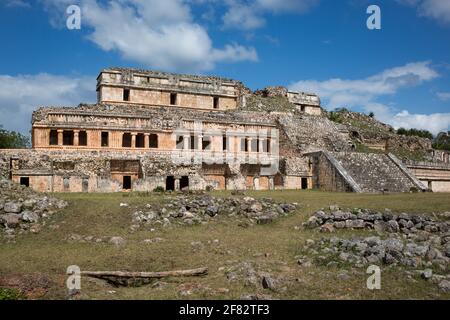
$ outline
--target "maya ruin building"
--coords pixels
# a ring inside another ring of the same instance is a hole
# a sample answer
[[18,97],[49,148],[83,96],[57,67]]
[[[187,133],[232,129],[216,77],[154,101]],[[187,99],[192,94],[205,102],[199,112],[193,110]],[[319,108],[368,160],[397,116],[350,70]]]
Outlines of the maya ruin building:
[[329,112],[322,108],[319,96],[312,93],[292,92],[283,87],[271,87],[253,92],[240,81],[210,76],[185,75],[124,68],[109,68],[101,71],[97,79],[97,104],[81,104],[77,107],[46,106],[36,109],[33,114],[31,131],[32,149],[0,150],[0,175],[41,192],[99,192],[171,190],[242,190],[319,189],[329,191],[368,192],[404,192],[419,191],[450,192],[450,175],[449,152],[432,149],[429,139],[397,135],[393,128],[364,115],[350,112],[340,112],[338,121],[331,121]]

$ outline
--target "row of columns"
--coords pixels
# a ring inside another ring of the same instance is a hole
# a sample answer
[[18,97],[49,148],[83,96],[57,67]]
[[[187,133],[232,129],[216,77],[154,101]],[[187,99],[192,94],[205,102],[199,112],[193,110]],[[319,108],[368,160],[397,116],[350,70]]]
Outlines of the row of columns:
[[[79,144],[79,134],[80,130],[73,130],[73,144],[74,146],[78,146]],[[58,129],[57,132],[58,146],[63,146],[63,134],[64,130],[60,129]]]
[[[190,146],[189,146],[191,139],[191,135],[183,135],[183,149],[185,150],[189,150]],[[197,141],[198,149],[202,151],[203,135],[199,135],[195,137],[197,137]],[[259,152],[263,152],[261,151],[264,150],[264,141],[268,141],[263,139],[258,139],[258,148]],[[251,138],[247,138],[247,148],[248,152],[251,152],[252,148],[252,143],[253,139]],[[271,149],[267,150],[270,151],[270,150]]]

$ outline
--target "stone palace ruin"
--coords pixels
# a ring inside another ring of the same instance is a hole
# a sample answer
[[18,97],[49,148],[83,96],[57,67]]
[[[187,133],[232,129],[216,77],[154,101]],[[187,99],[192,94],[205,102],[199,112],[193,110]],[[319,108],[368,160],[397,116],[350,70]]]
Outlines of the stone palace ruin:
[[[81,104],[77,107],[41,107],[34,112],[32,118],[32,148],[24,150],[0,150],[0,175],[41,192],[84,192],[151,191],[156,188],[168,190],[234,190],[317,189],[332,191],[368,192],[450,191],[450,169],[448,153],[426,148],[430,156],[429,161],[419,163],[408,159],[400,159],[390,151],[389,143],[362,138],[349,127],[329,120],[317,94],[291,92],[282,87],[270,87],[253,93],[238,81],[223,78],[174,74],[133,69],[111,68],[101,71],[97,79],[97,104]],[[355,153],[355,137],[362,143],[381,152]]]

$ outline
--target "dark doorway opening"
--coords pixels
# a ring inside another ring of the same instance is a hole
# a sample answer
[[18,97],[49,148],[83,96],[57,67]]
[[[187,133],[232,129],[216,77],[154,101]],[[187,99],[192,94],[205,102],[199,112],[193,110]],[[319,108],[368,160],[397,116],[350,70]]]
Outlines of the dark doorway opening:
[[123,92],[123,101],[130,101],[130,90],[128,89],[124,89]]
[[29,177],[20,177],[20,185],[22,185],[28,187],[29,187]]
[[74,132],[72,131],[63,131],[63,145],[67,146],[71,146],[74,145]]
[[174,191],[175,189],[175,180],[173,176],[167,176],[166,179],[166,191]]
[[50,133],[50,139],[49,144],[52,145],[58,145],[58,135],[57,130],[51,130]]
[[131,176],[123,176],[123,189],[126,190],[131,190],[131,184],[132,186],[131,180]]
[[131,133],[124,133],[122,137],[122,147],[127,148],[131,148],[132,142],[132,140]]
[[150,134],[149,139],[149,147],[152,148],[158,148],[158,135],[156,134]]
[[170,96],[170,105],[176,105],[177,103],[177,94],[175,93],[171,93]]
[[82,192],[88,192],[89,186],[89,182],[87,178],[83,178],[82,183]]
[[79,146],[87,146],[87,132],[85,131],[80,131],[79,134]]
[[308,189],[308,179],[306,178],[302,178],[301,181],[301,189],[304,190]]
[[136,135],[136,146],[134,147],[139,148],[144,148],[145,144],[145,135],[140,133]]
[[182,190],[186,188],[187,190],[189,187],[189,177],[187,176],[182,176],[182,178],[180,180],[180,189]]
[[101,146],[104,147],[108,147],[109,143],[109,133],[107,132],[102,132],[101,135]]

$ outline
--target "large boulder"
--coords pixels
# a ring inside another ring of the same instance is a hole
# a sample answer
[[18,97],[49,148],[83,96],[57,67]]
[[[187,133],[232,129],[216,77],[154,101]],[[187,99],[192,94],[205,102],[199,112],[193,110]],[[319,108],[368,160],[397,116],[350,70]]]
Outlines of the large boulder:
[[22,204],[19,202],[14,202],[10,201],[5,203],[3,209],[6,213],[16,213],[16,214],[21,212],[22,208]]
[[0,223],[4,224],[6,227],[11,228],[16,228],[19,226],[20,222],[20,215],[11,213],[7,213],[7,214],[0,215]]

